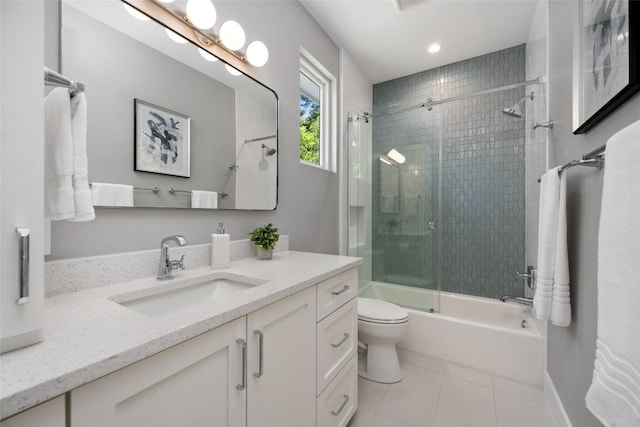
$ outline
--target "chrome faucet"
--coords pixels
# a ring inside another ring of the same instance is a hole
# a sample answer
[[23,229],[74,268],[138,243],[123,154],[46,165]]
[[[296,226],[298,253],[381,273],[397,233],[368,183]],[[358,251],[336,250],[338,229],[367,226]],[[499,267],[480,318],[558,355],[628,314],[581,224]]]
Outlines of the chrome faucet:
[[500,298],[500,301],[505,303],[511,301],[520,304],[528,306],[532,306],[534,301],[530,298],[505,295]]
[[160,280],[168,280],[173,278],[173,270],[179,268],[184,270],[184,262],[185,256],[183,255],[180,260],[169,260],[168,247],[169,242],[173,241],[179,246],[185,246],[187,243],[186,239],[180,235],[174,235],[164,238],[161,242],[161,254],[159,263],[157,279]]

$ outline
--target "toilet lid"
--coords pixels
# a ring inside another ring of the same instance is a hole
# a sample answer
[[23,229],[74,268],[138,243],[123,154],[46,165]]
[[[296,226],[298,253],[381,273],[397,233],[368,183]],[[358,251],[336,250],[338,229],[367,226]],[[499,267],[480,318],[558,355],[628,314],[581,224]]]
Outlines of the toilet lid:
[[407,310],[394,304],[381,300],[358,297],[358,316],[361,320],[379,323],[401,323],[406,321],[408,317],[408,313]]

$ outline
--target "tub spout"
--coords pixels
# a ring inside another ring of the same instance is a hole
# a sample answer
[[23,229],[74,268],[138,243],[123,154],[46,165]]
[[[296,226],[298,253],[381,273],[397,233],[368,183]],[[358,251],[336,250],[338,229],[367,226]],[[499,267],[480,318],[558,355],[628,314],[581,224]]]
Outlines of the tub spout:
[[520,297],[505,295],[500,298],[500,301],[506,303],[511,301],[520,304],[528,306],[532,306],[534,301],[530,298]]

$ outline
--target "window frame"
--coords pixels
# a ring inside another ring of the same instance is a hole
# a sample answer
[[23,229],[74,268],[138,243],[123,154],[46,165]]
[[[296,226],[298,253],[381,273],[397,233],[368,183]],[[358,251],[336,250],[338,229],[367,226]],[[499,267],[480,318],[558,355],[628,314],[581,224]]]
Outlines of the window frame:
[[[337,110],[337,86],[335,77],[313,57],[309,53],[302,49],[300,55],[300,68],[299,73],[305,76],[320,88],[320,164],[313,163],[300,159],[300,163],[307,165],[324,169],[333,172],[337,172],[337,136],[336,132]],[[299,97],[302,92],[299,87]]]

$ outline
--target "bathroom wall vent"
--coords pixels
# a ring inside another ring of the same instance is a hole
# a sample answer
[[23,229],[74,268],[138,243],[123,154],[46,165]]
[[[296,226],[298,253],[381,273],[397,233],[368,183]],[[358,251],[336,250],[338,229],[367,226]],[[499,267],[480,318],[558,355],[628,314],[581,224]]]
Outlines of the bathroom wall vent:
[[393,0],[394,3],[399,12],[401,12],[409,8],[425,3],[426,3],[430,0]]

